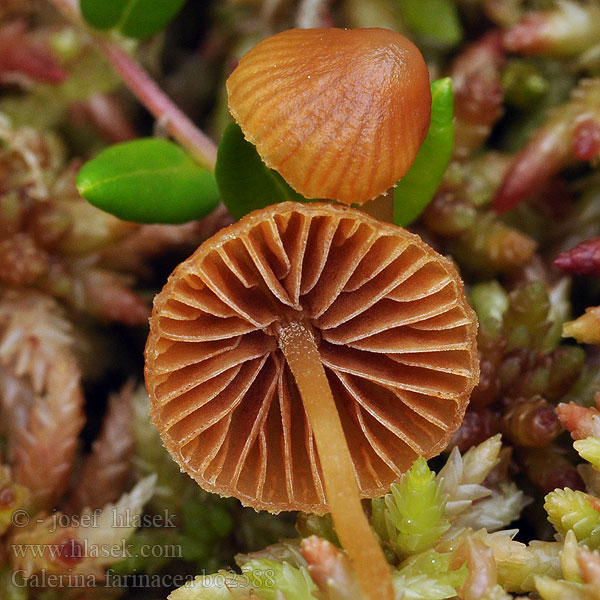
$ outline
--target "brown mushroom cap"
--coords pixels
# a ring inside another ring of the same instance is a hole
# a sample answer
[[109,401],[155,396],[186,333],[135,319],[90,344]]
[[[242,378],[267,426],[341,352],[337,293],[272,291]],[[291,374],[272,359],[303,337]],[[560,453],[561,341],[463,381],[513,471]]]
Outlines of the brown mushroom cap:
[[459,425],[478,375],[475,315],[466,302],[461,281],[453,265],[411,233],[350,208],[323,203],[281,203],[253,213],[204,242],[190,258],[178,266],[155,301],[146,353],[146,382],[151,401],[151,414],[165,445],[182,468],[205,489],[236,498],[258,509],[322,512],[327,510],[315,440],[294,380],[278,345],[278,330],[298,320],[314,332],[352,456],[361,495],[368,498],[383,494],[419,454],[429,458],[442,450]]
[[347,30],[333,28],[288,30],[261,41],[245,55],[227,81],[230,110],[248,140],[254,144],[266,165],[278,171],[293,188],[307,198],[331,198],[347,204],[366,202],[383,193],[406,173],[427,133],[430,118],[431,98],[428,72],[424,59],[414,44],[396,32],[377,28]]

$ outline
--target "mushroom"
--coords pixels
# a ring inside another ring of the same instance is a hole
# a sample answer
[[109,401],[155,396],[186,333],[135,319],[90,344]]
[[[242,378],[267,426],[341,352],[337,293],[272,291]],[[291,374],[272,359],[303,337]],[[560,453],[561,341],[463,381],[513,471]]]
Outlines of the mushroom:
[[461,422],[471,391],[478,379],[475,314],[466,302],[462,283],[452,263],[435,252],[417,236],[388,223],[382,223],[360,211],[329,203],[287,203],[256,211],[205,241],[190,258],[178,266],[155,301],[146,351],[146,383],[151,402],[151,416],[169,450],[182,469],[208,490],[237,498],[256,509],[331,512],[339,538],[349,554],[366,597],[379,600],[393,597],[389,568],[367,522],[359,500],[384,494],[419,455],[430,457],[442,451]]
[[293,188],[307,198],[330,198],[346,204],[366,202],[383,193],[406,173],[428,131],[431,107],[431,95],[428,70],[421,53],[413,43],[396,32],[378,28],[348,29],[290,29],[261,41],[244,55],[227,81],[230,111],[267,166],[278,171]]

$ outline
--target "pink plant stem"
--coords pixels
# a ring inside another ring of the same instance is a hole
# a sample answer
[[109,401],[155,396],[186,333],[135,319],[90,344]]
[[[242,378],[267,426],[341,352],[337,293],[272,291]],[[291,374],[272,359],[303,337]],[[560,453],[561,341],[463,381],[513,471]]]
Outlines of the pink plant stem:
[[173,104],[171,100],[149,76],[139,64],[134,60],[119,46],[111,42],[108,38],[104,39],[98,36],[97,43],[109,61],[131,90],[146,107],[161,123],[165,123],[166,130],[200,163],[213,170],[216,160],[216,148],[213,142],[195,126],[191,120]]
[[[214,168],[216,160],[216,147],[212,140],[197,128],[194,124],[172,101],[136,61],[114,41],[109,36],[88,31],[99,48],[124,82],[155,118],[165,125],[165,130],[184,147],[194,158],[197,162],[210,169]],[[77,0],[48,0],[55,6],[72,22],[80,26],[84,26],[79,13]]]

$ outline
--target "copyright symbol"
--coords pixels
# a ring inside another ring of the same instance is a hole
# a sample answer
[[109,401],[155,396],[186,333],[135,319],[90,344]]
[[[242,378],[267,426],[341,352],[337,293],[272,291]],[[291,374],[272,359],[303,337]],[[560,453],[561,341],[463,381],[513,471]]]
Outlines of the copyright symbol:
[[29,513],[25,510],[21,509],[13,512],[11,519],[13,526],[22,528],[27,526],[30,521]]

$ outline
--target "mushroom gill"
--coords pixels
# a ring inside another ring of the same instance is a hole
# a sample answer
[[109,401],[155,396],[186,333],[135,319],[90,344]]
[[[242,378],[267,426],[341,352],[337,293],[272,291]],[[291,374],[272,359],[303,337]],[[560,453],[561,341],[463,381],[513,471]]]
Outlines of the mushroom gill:
[[246,504],[269,511],[298,510],[322,513],[327,510],[320,468],[312,432],[296,386],[279,346],[278,333],[290,323],[301,322],[313,332],[341,417],[363,498],[384,494],[418,455],[432,457],[443,449],[460,423],[478,374],[476,350],[476,317],[464,298],[462,283],[451,263],[407,231],[375,220],[356,210],[320,203],[306,205],[282,203],[251,214],[211,238],[175,270],[161,293],[156,297],[146,353],[146,371],[153,418],[176,461],[206,489],[240,498]]
[[[363,559],[357,575],[368,598],[389,598],[392,590],[368,593],[364,587],[385,572],[385,561],[373,558],[379,550],[357,499],[383,495],[419,454],[428,458],[442,451],[461,421],[472,389],[477,382],[476,319],[465,298],[462,283],[451,262],[435,252],[415,235],[350,208],[323,203],[282,203],[254,212],[204,242],[190,258],[178,266],[155,301],[146,353],[146,382],[151,401],[151,416],[166,446],[180,466],[205,489],[236,498],[256,509],[331,512],[341,541],[353,560]],[[373,564],[383,565],[376,576]],[[366,559],[368,543],[374,547]]]

